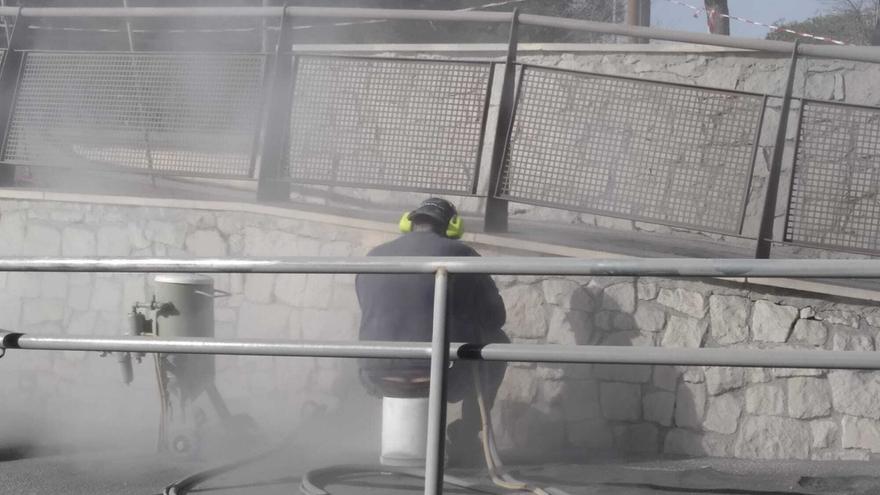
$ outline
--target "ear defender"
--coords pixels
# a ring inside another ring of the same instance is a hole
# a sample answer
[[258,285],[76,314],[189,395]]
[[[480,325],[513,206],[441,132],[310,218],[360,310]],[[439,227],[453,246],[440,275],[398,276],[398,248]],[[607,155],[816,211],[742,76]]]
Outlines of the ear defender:
[[450,220],[447,226],[446,237],[453,239],[459,239],[463,236],[464,232],[464,227],[462,218],[458,215],[454,215]]
[[406,212],[402,216],[399,222],[399,229],[401,233],[408,233],[412,232],[413,225],[409,215],[412,213]]
[[[453,239],[460,239],[464,233],[464,229],[463,220],[460,216],[456,214],[449,221],[445,233],[446,237]],[[410,217],[412,215],[411,211],[403,214],[399,221],[398,227],[401,233],[410,233],[413,229],[413,223]]]

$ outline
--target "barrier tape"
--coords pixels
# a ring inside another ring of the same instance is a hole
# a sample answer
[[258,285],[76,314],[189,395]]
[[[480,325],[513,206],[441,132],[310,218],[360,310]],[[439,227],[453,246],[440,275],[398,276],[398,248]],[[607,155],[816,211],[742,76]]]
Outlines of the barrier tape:
[[752,25],[766,28],[775,31],[779,31],[789,33],[797,36],[826,42],[838,45],[848,45],[848,43],[837,40],[831,38],[793,30],[772,24],[768,24],[737,16],[719,13],[713,9],[707,10],[679,0],[665,0],[668,2],[690,9],[694,12],[693,16],[698,17],[705,11],[708,15],[708,21],[711,27],[715,21],[714,18],[719,17],[723,17]]

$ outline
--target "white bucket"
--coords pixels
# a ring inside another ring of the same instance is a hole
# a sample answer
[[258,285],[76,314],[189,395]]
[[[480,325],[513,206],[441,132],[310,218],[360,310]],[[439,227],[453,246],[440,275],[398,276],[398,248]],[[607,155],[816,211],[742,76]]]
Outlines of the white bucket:
[[425,465],[427,434],[428,398],[403,398],[383,397],[383,405],[381,446],[381,464],[390,466],[411,467],[419,467]]

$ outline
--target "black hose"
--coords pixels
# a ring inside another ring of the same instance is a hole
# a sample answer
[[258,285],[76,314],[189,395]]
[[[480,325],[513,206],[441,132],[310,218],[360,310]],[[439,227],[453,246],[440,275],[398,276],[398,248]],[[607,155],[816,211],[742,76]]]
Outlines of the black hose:
[[234,461],[193,474],[165,487],[161,495],[184,495],[191,489],[197,485],[211,478],[213,478],[234,470],[254,463],[269,457],[277,453],[287,446],[293,434],[290,434],[277,445],[267,450],[239,460]]

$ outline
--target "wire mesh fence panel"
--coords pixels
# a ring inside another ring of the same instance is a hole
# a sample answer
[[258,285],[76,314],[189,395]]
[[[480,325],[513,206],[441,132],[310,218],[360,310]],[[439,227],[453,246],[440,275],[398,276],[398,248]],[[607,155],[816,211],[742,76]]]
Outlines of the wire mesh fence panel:
[[805,101],[803,105],[785,235],[786,242],[862,252],[877,252],[880,248],[880,129],[880,108],[856,106],[823,102]]
[[26,54],[3,154],[3,161],[17,164],[146,171],[169,174],[247,177],[252,176],[256,137],[260,122],[263,88],[264,56],[258,55],[204,54],[44,53],[34,52]]
[[288,152],[288,173],[293,181],[308,183],[471,194],[475,192],[492,66],[485,63],[302,56],[297,58]]
[[751,180],[753,155],[761,125],[763,97],[749,94],[536,67],[524,66],[508,147],[498,189],[499,196],[511,200],[715,232],[739,234]]

